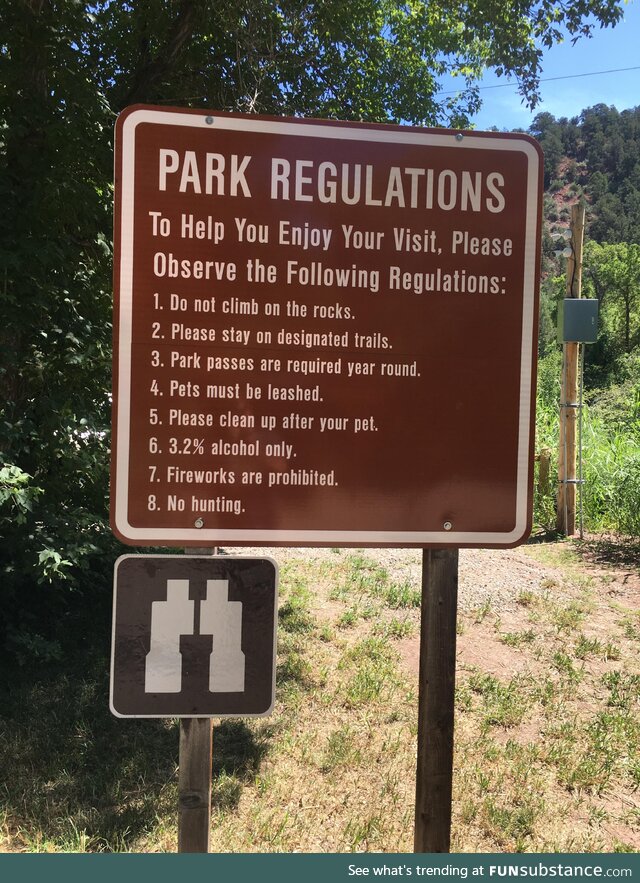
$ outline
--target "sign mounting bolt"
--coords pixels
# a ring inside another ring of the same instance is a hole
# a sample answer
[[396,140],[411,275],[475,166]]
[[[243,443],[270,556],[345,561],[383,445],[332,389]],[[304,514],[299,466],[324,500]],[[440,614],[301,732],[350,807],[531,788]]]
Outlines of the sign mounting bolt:
[[212,116],[209,116],[205,117],[205,122],[207,125],[211,125],[214,123],[214,119]]
[[459,133],[456,133],[455,138],[457,141],[462,141],[464,136],[463,135],[461,132],[457,132]]
[[452,524],[450,521],[446,521],[445,523],[444,521],[443,527],[445,531],[450,531],[452,528]]
[[199,529],[203,527],[204,527],[204,520],[200,517],[195,520],[195,527]]

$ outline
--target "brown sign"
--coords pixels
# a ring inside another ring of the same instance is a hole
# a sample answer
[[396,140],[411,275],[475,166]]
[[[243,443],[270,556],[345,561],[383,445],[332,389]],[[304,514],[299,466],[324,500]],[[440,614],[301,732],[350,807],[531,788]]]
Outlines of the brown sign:
[[228,556],[219,557],[130,555],[119,558],[115,565],[111,678],[111,712],[120,717],[256,717],[272,713],[275,687],[277,568],[272,559],[252,559]]
[[542,155],[528,136],[278,119],[139,107],[125,111],[117,123],[116,204],[114,449],[112,483],[112,524],[119,538],[136,545],[268,544],[273,545],[509,546],[522,542],[530,530]]

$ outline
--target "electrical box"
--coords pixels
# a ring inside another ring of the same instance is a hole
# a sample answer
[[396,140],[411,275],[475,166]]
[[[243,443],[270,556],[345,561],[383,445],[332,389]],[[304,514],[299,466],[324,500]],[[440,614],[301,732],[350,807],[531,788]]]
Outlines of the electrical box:
[[587,343],[596,341],[598,332],[598,311],[599,303],[597,299],[581,298],[565,298],[558,311],[558,339],[559,343],[572,342],[578,342]]

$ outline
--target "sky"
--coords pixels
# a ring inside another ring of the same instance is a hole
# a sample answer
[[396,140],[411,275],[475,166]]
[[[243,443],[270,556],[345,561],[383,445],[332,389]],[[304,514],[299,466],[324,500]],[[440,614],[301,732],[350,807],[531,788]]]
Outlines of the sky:
[[[619,111],[640,105],[640,0],[632,0],[625,6],[624,19],[614,28],[597,28],[592,39],[581,39],[573,46],[569,40],[545,52],[542,63],[541,101],[532,112],[524,105],[515,85],[481,89],[483,108],[473,119],[474,128],[482,130],[496,126],[500,130],[527,129],[537,113],[548,112],[557,117],[577,117],[583,109],[601,103],[615,106]],[[485,87],[506,83],[506,79],[487,74],[480,86]],[[568,79],[546,81],[544,79],[612,70],[619,71],[614,73],[604,73]],[[457,81],[449,79],[442,89],[455,89]],[[623,68],[637,68],[622,72]]]

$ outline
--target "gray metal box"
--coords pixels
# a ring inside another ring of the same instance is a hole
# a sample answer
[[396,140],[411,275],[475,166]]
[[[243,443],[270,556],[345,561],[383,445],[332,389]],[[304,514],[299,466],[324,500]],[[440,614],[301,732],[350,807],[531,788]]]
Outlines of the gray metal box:
[[565,298],[558,311],[558,341],[562,343],[567,342],[596,342],[598,333],[598,309],[599,303],[597,299],[579,298]]

